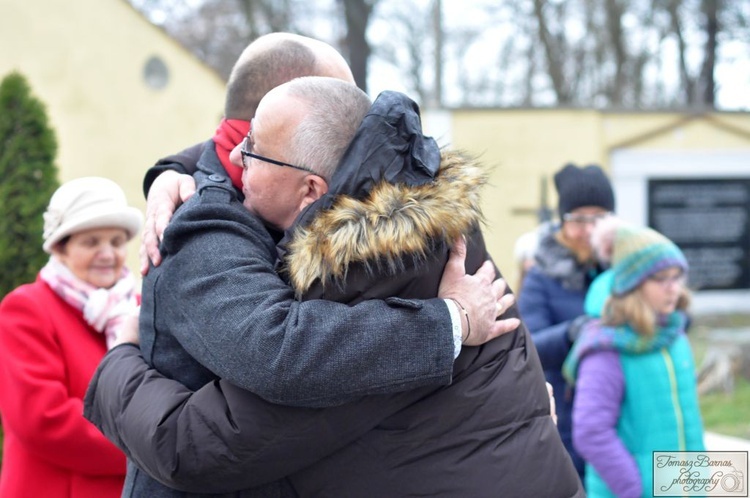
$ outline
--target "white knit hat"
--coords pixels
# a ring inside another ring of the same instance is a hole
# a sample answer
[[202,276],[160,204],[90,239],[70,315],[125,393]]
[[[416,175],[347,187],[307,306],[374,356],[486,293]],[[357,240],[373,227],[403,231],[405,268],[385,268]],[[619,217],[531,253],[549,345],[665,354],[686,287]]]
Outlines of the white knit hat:
[[58,188],[52,196],[44,216],[43,250],[49,254],[55,244],[67,236],[82,231],[97,228],[122,228],[128,233],[128,240],[132,239],[141,229],[143,218],[141,211],[136,208],[128,206],[124,191],[114,181],[101,177],[84,177],[69,181]]

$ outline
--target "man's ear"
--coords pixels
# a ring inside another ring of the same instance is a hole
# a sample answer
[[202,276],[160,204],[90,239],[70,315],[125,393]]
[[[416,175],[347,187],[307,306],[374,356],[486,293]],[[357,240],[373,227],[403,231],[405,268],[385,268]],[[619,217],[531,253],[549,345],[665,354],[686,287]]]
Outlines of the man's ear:
[[303,209],[319,199],[328,192],[328,185],[326,180],[319,176],[311,174],[306,176],[305,181],[305,193],[300,208]]

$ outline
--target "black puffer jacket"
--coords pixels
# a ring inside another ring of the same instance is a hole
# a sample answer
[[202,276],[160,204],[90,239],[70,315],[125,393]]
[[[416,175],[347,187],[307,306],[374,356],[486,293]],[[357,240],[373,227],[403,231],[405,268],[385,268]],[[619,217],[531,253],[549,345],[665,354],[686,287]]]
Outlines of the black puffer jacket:
[[[417,106],[400,93],[386,92],[377,99],[332,181],[328,195],[304,213],[297,227],[287,236],[284,257],[291,285],[303,299],[318,298],[354,303],[367,299],[394,296],[410,299],[436,296],[449,244],[461,235],[468,237],[467,272],[475,272],[488,256],[480,229],[480,191],[488,179],[485,170],[457,154],[441,154],[433,140],[422,136]],[[551,497],[583,496],[582,486],[550,418],[548,400],[541,366],[524,325],[519,330],[479,347],[464,347],[454,366],[453,383],[434,392],[388,418],[356,442],[290,478],[301,496],[415,496],[480,497],[484,496]],[[519,316],[515,307],[505,317]]]

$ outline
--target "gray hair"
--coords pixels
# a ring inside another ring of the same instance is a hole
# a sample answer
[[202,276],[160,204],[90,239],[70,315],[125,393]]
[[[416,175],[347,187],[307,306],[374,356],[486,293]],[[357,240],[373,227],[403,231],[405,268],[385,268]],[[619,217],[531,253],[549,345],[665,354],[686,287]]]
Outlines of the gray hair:
[[293,80],[289,85],[287,91],[289,96],[296,97],[307,103],[308,107],[293,136],[289,154],[289,161],[294,164],[304,165],[312,169],[329,181],[335,171],[361,123],[371,106],[371,101],[365,93],[353,84],[329,77],[303,77]]
[[282,34],[275,33],[261,38],[247,47],[233,68],[227,86],[224,114],[229,119],[239,119],[250,120],[255,114],[259,103],[263,96],[272,89],[297,77],[316,74],[316,54],[308,47],[293,38],[288,38]]
[[227,88],[224,113],[226,118],[248,120],[254,117],[259,103],[263,96],[274,88],[295,78],[309,76],[321,76],[334,77],[353,82],[353,77],[345,59],[331,46],[319,40],[290,33],[271,33],[258,38],[245,49],[232,69]]

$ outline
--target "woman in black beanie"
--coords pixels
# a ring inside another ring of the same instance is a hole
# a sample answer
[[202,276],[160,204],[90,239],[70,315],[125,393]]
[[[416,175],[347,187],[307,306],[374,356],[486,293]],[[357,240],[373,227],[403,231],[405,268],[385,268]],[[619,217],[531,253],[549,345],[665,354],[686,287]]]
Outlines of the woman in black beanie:
[[615,203],[613,190],[609,180],[599,166],[591,165],[583,167],[568,164],[554,175],[558,198],[559,224],[551,225],[540,237],[534,264],[524,278],[518,304],[523,320],[531,332],[545,371],[546,378],[553,386],[558,418],[558,431],[582,479],[584,470],[584,462],[572,447],[571,413],[573,397],[562,376],[562,365],[583,323],[588,320],[583,309],[584,298],[591,283],[603,270],[594,258],[590,240],[591,232],[596,222],[614,210]]

